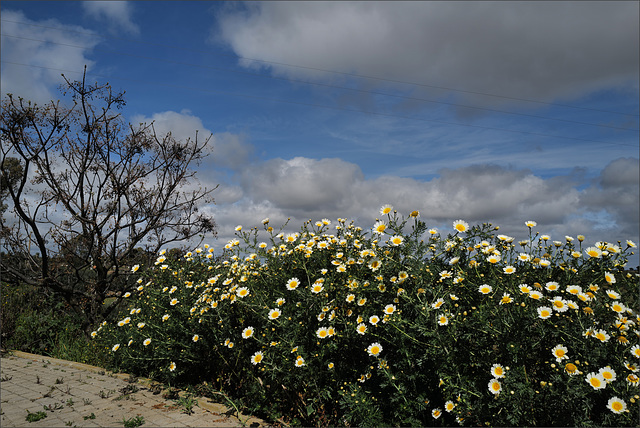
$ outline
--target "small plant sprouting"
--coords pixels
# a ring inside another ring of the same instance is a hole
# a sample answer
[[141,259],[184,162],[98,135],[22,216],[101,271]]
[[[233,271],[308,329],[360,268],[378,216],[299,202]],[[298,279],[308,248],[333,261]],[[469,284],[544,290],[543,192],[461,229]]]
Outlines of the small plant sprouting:
[[47,417],[47,413],[43,411],[39,411],[35,413],[32,413],[27,410],[28,413],[26,417],[26,421],[30,423],[32,422],[36,422],[43,419]]
[[123,418],[123,426],[126,428],[135,428],[141,426],[145,423],[144,417],[139,415],[137,416],[132,418],[126,419]]
[[104,399],[109,398],[109,396],[116,392],[114,391],[116,390],[108,390],[105,392],[104,390],[100,390],[99,394],[98,392],[99,397]]
[[56,403],[54,404],[44,405],[43,407],[44,409],[52,412],[56,410],[59,410],[64,408],[60,403]]
[[84,420],[89,420],[89,419],[91,420],[96,419],[96,415],[92,412],[89,416],[83,416]]
[[86,405],[91,405],[92,403],[92,401],[90,399],[86,398],[83,399],[83,404]]
[[72,406],[76,403],[74,403],[72,398],[69,398],[66,403],[67,406],[70,407],[74,407]]
[[51,397],[52,393],[56,388],[55,386],[50,386],[50,390],[45,394],[42,396],[46,398],[48,397]]
[[41,381],[38,375],[36,377],[36,382],[37,384],[41,384]]
[[56,378],[55,384],[63,384],[64,382],[64,378]]
[[6,375],[5,375],[0,378],[0,381],[5,382],[3,381],[8,381],[12,379],[12,376]]
[[193,407],[198,405],[198,401],[194,397],[191,392],[183,397],[181,397],[176,400],[176,404],[183,408],[183,413],[190,415],[193,413]]

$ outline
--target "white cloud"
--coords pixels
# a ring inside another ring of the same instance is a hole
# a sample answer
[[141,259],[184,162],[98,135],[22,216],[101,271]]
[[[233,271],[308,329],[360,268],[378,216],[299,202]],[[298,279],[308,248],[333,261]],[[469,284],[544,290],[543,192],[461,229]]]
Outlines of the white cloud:
[[169,111],[155,113],[149,117],[142,115],[136,115],[131,118],[131,122],[134,124],[144,123],[149,124],[153,123],[154,128],[159,137],[171,133],[176,140],[194,139],[197,131],[199,139],[206,138],[212,134],[203,124],[201,119],[191,114],[190,110],[182,110],[181,112]]
[[[341,77],[308,68],[294,68],[282,64],[294,64],[310,67],[501,95],[550,101],[572,98],[602,88],[630,85],[637,91],[639,29],[638,2],[311,2],[260,2],[231,6],[218,15],[217,30],[213,40],[228,44],[240,57],[277,62],[281,64],[241,61],[244,66],[271,69],[274,74],[306,79],[334,80]],[[476,97],[467,93],[466,97],[484,105],[509,101]]]
[[637,236],[639,232],[640,178],[640,164],[638,158],[621,158],[613,161],[604,168],[596,181],[592,186],[585,190],[581,198],[582,205],[592,213],[592,217],[606,218],[621,229],[625,233]]
[[86,1],[82,2],[83,9],[87,15],[98,21],[106,21],[112,33],[119,33],[124,32],[135,35],[139,34],[140,30],[137,24],[132,21],[132,10],[131,3],[126,1],[97,1]]
[[[52,91],[56,86],[64,83],[60,70],[75,70],[79,73],[65,73],[70,80],[80,79],[85,64],[90,71],[95,63],[86,57],[99,41],[90,35],[91,31],[78,26],[64,25],[54,19],[35,21],[29,19],[20,11],[2,10],[2,61],[1,77],[2,96],[8,93],[42,104],[58,98],[58,94]],[[41,26],[58,27],[69,31],[62,31]],[[81,49],[62,44],[87,47]],[[32,67],[12,64],[8,62],[24,64]]]
[[244,167],[252,160],[254,148],[250,143],[246,142],[243,136],[226,132],[214,134],[211,130],[207,129],[200,118],[194,115],[188,110],[182,110],[181,112],[169,111],[155,113],[149,117],[138,115],[132,117],[131,122],[135,124],[144,123],[148,124],[152,123],[158,136],[163,136],[169,133],[177,140],[182,141],[189,139],[194,140],[197,136],[199,143],[210,137],[208,145],[210,154],[204,167],[213,169],[220,168],[238,170]]

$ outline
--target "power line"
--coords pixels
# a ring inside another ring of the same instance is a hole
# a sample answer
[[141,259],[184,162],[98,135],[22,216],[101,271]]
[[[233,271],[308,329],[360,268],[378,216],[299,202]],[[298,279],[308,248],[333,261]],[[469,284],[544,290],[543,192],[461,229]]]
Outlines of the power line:
[[[112,79],[163,86],[202,92],[203,91],[218,94],[262,100],[285,103],[310,107],[322,108],[357,113],[361,113],[387,117],[437,123],[449,125],[469,127],[495,131],[516,133],[548,138],[555,138],[610,145],[615,145],[632,147],[636,147],[635,145],[587,139],[546,134],[527,131],[513,130],[502,128],[465,124],[434,119],[430,119],[361,110],[316,104],[251,95],[208,89],[196,88],[187,86],[145,81],[134,79],[101,75],[93,73],[86,73],[90,76],[107,79]],[[64,72],[78,74],[82,74],[82,72],[34,65],[25,64],[2,60],[0,63]]]
[[86,35],[111,40],[117,40],[186,51],[214,55],[230,57],[244,60],[304,69],[336,74],[354,77],[416,86],[486,96],[511,100],[528,102],[537,104],[577,109],[608,113],[634,117],[638,117],[638,115],[613,111],[564,104],[545,102],[537,100],[499,95],[481,92],[457,89],[434,85],[385,78],[338,71],[306,66],[285,63],[245,57],[234,54],[216,53],[209,51],[191,49],[180,46],[176,46],[109,36],[100,35],[93,33],[67,29],[5,19],[2,19],[2,21],[50,29],[54,29],[60,31]]
[[178,61],[161,58],[126,53],[117,51],[91,48],[91,47],[62,43],[11,35],[7,34],[2,34],[3,37],[7,37],[31,41],[47,43],[82,49],[92,49],[92,51],[157,61],[185,66],[222,71],[276,80],[299,83],[331,88],[375,95],[384,96],[414,101],[418,101],[473,109],[491,112],[562,122],[574,124],[608,128],[613,129],[629,131],[640,131],[639,129],[602,124],[598,124],[550,117],[488,108],[434,100],[416,97],[393,94],[382,92],[364,90],[329,84],[305,81],[297,79],[285,78],[246,71],[242,71],[226,68],[209,66]]

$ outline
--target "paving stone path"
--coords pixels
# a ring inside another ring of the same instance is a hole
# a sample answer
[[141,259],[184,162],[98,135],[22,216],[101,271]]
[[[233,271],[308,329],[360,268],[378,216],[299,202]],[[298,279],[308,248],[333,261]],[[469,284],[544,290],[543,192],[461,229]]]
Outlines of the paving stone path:
[[173,400],[163,398],[163,392],[147,379],[139,379],[131,383],[129,375],[109,373],[98,367],[21,352],[14,351],[1,356],[0,362],[1,379],[0,386],[0,424],[3,428],[14,427],[124,427],[126,420],[143,422],[142,427],[195,427],[266,426],[265,422],[255,418],[239,415],[232,409],[203,397],[197,397],[198,405],[193,407],[193,414],[188,414]]

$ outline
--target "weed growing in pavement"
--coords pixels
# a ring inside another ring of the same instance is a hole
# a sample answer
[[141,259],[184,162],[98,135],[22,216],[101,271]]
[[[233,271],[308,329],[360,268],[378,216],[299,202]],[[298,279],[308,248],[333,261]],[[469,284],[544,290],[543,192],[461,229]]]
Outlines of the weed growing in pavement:
[[124,419],[123,417],[123,424],[125,428],[135,428],[141,426],[145,423],[144,417],[142,416],[131,417],[133,418]]
[[183,413],[187,414],[189,415],[193,413],[193,407],[198,405],[198,401],[194,397],[192,393],[187,393],[186,395],[177,399],[176,402],[177,405],[183,408]]
[[35,413],[32,413],[27,410],[28,413],[26,417],[26,421],[30,423],[32,422],[36,422],[43,419],[47,417],[47,413],[43,411],[39,411]]
[[115,394],[115,390],[108,390],[105,392],[104,390],[100,390],[100,391],[98,394],[99,397],[103,399],[109,398],[114,392]]
[[56,410],[59,410],[65,408],[59,403],[55,403],[53,404],[45,405],[43,406],[44,410],[52,412]]
[[198,248],[173,261],[164,251],[138,281],[139,285],[118,320],[100,325],[92,335],[104,352],[110,352],[115,367],[172,384],[210,382],[217,389],[239,400],[247,411],[299,425],[631,425],[638,408],[640,317],[636,309],[639,278],[623,269],[636,243],[597,242],[587,247],[582,236],[553,239],[535,231],[535,221],[526,222],[528,238],[521,241],[499,233],[490,223],[471,227],[461,219],[453,224],[454,233],[443,236],[420,220],[416,210],[404,218],[387,205],[369,232],[339,219],[335,225],[327,219],[305,222],[298,233],[286,234],[271,227],[267,218],[262,222],[266,238],[259,236],[259,229],[236,228],[238,238],[230,241],[216,258],[211,247]]

